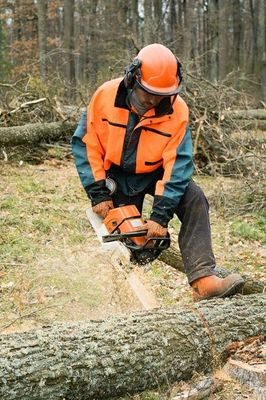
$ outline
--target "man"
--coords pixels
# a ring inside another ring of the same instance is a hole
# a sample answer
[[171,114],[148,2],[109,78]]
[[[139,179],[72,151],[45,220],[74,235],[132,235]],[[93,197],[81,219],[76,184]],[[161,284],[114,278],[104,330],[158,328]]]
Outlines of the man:
[[[214,271],[215,261],[211,244],[211,236],[207,201],[202,191],[191,179],[193,171],[192,152],[192,143],[188,122],[189,114],[187,105],[179,95],[182,81],[182,67],[170,50],[161,44],[152,44],[143,48],[130,65],[126,67],[124,79],[115,79],[104,83],[94,94],[88,107],[87,114],[83,116],[73,136],[73,153],[81,181],[92,204],[92,210],[104,219],[111,208],[134,203],[141,212],[145,194],[149,193],[155,197],[150,217],[145,225],[148,237],[166,237],[168,223],[176,213],[182,224],[179,234],[179,245],[189,283],[192,287],[194,300],[201,300],[216,297],[225,297],[236,293],[244,283],[240,275],[232,274],[223,279],[216,276]],[[117,187],[114,192],[107,187],[110,180]]]

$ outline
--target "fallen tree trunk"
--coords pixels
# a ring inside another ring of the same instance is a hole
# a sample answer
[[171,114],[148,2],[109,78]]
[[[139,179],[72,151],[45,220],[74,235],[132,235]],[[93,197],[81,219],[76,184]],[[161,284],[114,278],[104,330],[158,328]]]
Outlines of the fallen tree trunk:
[[226,110],[224,113],[225,117],[231,117],[235,119],[254,120],[252,119],[262,120],[266,120],[266,109],[248,109],[246,110]]
[[[174,268],[181,272],[185,273],[184,267],[180,253],[172,248],[163,251],[159,257],[159,260]],[[245,281],[244,287],[242,289],[242,294],[249,295],[247,294],[266,293],[266,281],[260,281],[246,274],[241,274]],[[221,267],[216,267],[215,269],[216,275],[223,278],[234,272],[239,272],[234,270],[230,271]]]
[[[266,120],[258,119],[253,119],[255,120],[249,119],[251,120],[240,119],[242,120],[234,120],[238,123],[238,127],[244,130],[258,130],[265,131],[266,129]],[[263,139],[259,140],[258,138],[257,141],[259,143],[263,141]]]
[[175,381],[188,379],[196,372],[209,372],[219,366],[221,362],[225,361],[228,345],[236,341],[243,341],[250,337],[264,334],[266,330],[266,295],[237,296],[232,299],[208,301],[182,308],[153,310],[122,317],[115,317],[102,321],[93,321],[81,324],[68,324],[49,326],[39,330],[0,336],[0,394],[2,400],[51,399],[83,400],[107,398],[137,392]]
[[26,144],[30,145],[44,141],[46,142],[50,140],[54,141],[60,138],[64,138],[71,135],[75,131],[76,124],[67,122],[53,122],[51,123],[38,123],[28,124],[21,126],[17,126],[0,128],[0,145],[5,146],[10,146]]
[[262,131],[266,130],[266,109],[250,109],[246,110],[227,110],[222,113],[227,121],[228,119],[232,120],[236,123],[238,123],[238,127],[245,130],[262,130]]

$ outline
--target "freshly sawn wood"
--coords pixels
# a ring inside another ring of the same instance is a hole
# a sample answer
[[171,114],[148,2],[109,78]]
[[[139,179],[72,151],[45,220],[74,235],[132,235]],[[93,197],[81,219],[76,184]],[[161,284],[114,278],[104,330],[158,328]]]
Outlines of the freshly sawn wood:
[[242,341],[250,337],[264,334],[266,330],[266,295],[251,295],[249,296],[240,296],[230,299],[207,301],[185,307],[178,306],[174,309],[156,309],[127,316],[115,317],[102,321],[92,321],[87,323],[54,325],[28,332],[0,336],[0,399],[5,400],[49,400],[53,399],[82,400],[102,399],[137,392],[171,382],[190,378],[195,371],[207,373],[225,361],[228,345],[236,341]]

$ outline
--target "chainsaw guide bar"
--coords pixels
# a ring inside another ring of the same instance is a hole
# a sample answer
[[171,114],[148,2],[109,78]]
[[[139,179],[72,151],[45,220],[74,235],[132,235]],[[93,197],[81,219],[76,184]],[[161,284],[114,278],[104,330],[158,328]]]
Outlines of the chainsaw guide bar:
[[[139,278],[136,264],[132,263],[132,251],[124,245],[124,243],[117,239],[111,240],[103,240],[103,236],[111,236],[101,218],[90,209],[86,209],[86,214],[89,220],[90,224],[94,230],[104,252],[110,253],[109,262],[120,274],[123,274],[128,284],[144,310],[152,309],[158,307],[156,299],[154,295],[144,284]],[[145,230],[144,234],[146,235],[147,231]],[[130,240],[128,237],[126,240]]]

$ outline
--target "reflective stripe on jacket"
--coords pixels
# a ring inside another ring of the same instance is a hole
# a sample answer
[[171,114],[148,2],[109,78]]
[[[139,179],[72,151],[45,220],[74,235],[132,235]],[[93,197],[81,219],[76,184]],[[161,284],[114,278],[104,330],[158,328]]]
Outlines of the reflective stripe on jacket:
[[[160,112],[161,102],[156,109],[149,110],[143,117],[139,118],[129,110],[126,100],[127,90],[120,78],[105,83],[95,92],[87,109],[87,116],[85,112],[73,136],[72,147],[77,169],[82,183],[93,205],[111,198],[108,190],[105,185],[105,179],[109,171],[115,165],[130,177],[143,177],[143,181],[149,181],[149,177],[153,180],[158,168],[163,169],[163,176],[156,184],[154,204],[151,218],[165,226],[173,216],[174,210],[178,204],[187,186],[193,172],[192,153],[192,144],[188,122],[188,109],[186,103],[178,95],[169,111],[163,116]],[[140,191],[144,189],[140,186]]]

